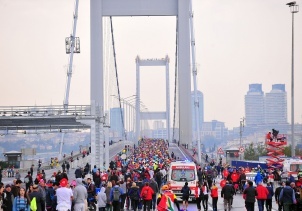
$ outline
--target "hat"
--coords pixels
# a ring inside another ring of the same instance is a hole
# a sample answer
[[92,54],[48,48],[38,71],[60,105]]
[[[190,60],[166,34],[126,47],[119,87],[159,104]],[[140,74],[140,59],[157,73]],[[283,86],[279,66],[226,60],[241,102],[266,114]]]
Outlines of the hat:
[[11,186],[12,185],[8,184],[4,187],[6,188],[11,187]]
[[40,179],[39,183],[44,183],[44,180],[42,179]]
[[37,184],[33,184],[33,189],[37,189],[38,187],[38,185]]
[[167,185],[163,185],[162,188],[162,190],[168,190],[169,188],[169,186]]
[[68,180],[65,178],[64,178],[60,180],[60,186],[62,187],[66,187],[68,183]]

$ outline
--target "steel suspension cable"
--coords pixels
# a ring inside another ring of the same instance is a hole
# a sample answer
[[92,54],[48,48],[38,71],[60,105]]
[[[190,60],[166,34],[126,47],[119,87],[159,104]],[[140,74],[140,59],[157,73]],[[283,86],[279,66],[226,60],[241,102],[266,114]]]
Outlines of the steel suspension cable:
[[110,16],[110,23],[111,29],[112,43],[113,49],[114,61],[116,77],[117,86],[118,96],[120,110],[122,125],[123,130],[123,134],[125,138],[125,140],[127,140],[127,136],[125,131],[124,118],[123,118],[124,116],[122,110],[121,101],[120,92],[118,76],[117,66],[116,57],[115,45],[113,31],[112,16]]

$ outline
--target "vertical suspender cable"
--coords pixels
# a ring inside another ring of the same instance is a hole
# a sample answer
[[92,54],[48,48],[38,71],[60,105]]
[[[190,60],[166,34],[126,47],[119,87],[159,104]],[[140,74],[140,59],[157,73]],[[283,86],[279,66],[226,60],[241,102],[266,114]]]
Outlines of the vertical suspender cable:
[[125,138],[125,140],[127,140],[127,136],[125,131],[124,118],[123,118],[124,116],[122,110],[121,101],[120,92],[118,76],[117,65],[116,59],[116,55],[114,39],[113,31],[112,16],[110,16],[111,36],[112,34],[112,44],[113,48],[114,60],[115,69],[116,77],[117,86],[118,96],[120,111],[122,124],[123,131],[123,135]]

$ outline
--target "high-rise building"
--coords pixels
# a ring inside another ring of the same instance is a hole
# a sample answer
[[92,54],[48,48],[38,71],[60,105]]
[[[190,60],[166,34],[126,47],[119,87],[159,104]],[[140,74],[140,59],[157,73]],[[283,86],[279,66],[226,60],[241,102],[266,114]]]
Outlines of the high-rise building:
[[[199,122],[199,129],[203,128],[202,127],[202,123],[204,122],[204,105],[203,94],[202,92],[197,90],[197,97],[199,106],[198,108],[198,112],[199,118],[198,116]],[[195,91],[191,92],[191,102],[192,110],[191,108],[192,116],[192,127],[193,131],[195,131],[197,130],[195,116],[195,103],[194,92]]]
[[272,86],[272,90],[268,93],[266,93],[265,98],[265,124],[286,124],[287,122],[287,93],[285,90],[285,84],[273,84]]
[[123,137],[124,131],[123,123],[122,120],[121,113],[122,111],[123,119],[125,119],[124,114],[124,109],[122,108],[111,108],[110,111],[110,130],[114,135],[116,137]]
[[264,124],[265,119],[264,115],[264,94],[262,90],[262,84],[250,84],[249,86],[249,90],[245,96],[245,123],[247,126],[258,125]]

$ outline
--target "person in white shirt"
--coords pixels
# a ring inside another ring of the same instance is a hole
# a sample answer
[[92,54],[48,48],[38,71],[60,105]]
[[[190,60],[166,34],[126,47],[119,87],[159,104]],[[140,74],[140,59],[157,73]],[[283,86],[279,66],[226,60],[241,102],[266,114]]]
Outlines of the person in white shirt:
[[202,187],[201,190],[203,193],[202,203],[204,210],[208,210],[208,201],[209,189],[207,183],[208,182],[204,182]]
[[56,191],[57,199],[57,205],[56,209],[59,211],[66,211],[71,210],[71,208],[73,197],[73,193],[71,189],[66,187],[68,185],[68,181],[66,178],[62,178],[60,182],[60,189],[59,187]]

